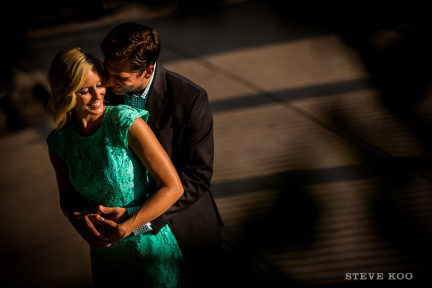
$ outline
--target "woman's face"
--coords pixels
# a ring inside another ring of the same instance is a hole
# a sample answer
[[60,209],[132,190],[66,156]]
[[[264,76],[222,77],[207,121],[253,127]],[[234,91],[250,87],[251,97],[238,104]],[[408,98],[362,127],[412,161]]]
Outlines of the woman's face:
[[103,100],[105,95],[106,89],[102,82],[102,80],[96,70],[89,71],[89,73],[83,86],[80,90],[76,92],[76,105],[74,111],[78,117],[84,118],[90,116],[97,116],[102,115],[104,111]]

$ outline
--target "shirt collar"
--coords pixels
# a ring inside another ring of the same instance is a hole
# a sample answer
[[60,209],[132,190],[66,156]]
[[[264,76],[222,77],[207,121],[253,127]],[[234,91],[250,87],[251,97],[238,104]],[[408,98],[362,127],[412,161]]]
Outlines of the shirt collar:
[[155,62],[154,66],[154,70],[150,79],[149,82],[144,90],[141,94],[131,94],[125,93],[124,96],[127,97],[139,97],[146,98],[149,91],[152,83],[153,81],[154,76],[156,72],[156,67],[157,63]]

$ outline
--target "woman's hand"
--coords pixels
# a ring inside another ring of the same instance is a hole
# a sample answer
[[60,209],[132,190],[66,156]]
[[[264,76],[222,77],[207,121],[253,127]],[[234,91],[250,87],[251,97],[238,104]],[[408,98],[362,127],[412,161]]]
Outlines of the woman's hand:
[[102,234],[95,226],[92,220],[99,215],[95,214],[84,214],[76,212],[70,216],[70,221],[74,228],[89,245],[100,248],[105,247],[109,247],[111,244],[109,238]]
[[108,207],[101,205],[99,205],[97,210],[97,214],[100,215],[105,219],[113,221],[118,224],[122,223],[126,220],[128,219],[128,213],[126,208],[118,207]]
[[128,230],[125,224],[119,224],[112,220],[107,219],[97,214],[90,219],[100,233],[105,236],[109,239],[110,244],[114,244],[121,240],[125,238],[129,235]]

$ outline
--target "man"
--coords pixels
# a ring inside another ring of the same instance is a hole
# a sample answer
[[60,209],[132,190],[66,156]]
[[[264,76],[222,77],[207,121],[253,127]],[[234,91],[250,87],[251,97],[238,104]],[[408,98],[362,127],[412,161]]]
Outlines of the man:
[[[176,168],[184,188],[184,196],[164,214],[147,224],[143,231],[152,230],[155,234],[166,224],[170,225],[184,256],[186,267],[186,280],[189,286],[210,287],[209,283],[203,283],[204,280],[211,281],[207,276],[214,271],[218,254],[222,244],[221,226],[223,225],[210,189],[210,183],[213,172],[214,145],[213,138],[213,118],[206,91],[188,79],[166,69],[157,61],[160,53],[160,39],[157,30],[137,23],[123,23],[113,28],[101,43],[101,49],[104,55],[104,65],[108,76],[106,84],[110,91],[107,91],[106,99],[109,105],[124,104],[150,111],[148,122]],[[149,189],[150,195],[157,189],[155,181],[151,179]]]

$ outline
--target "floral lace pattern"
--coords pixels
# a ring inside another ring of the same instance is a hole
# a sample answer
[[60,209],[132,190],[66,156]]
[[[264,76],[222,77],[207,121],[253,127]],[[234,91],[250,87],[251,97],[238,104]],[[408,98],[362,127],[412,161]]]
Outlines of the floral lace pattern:
[[[140,206],[147,198],[148,173],[140,161],[128,147],[127,136],[129,130],[136,118],[140,117],[147,121],[149,114],[147,110],[135,109],[125,105],[108,106],[101,127],[92,135],[85,137],[78,134],[73,124],[68,125],[58,132],[54,131],[47,137],[48,146],[67,163],[72,184],[87,200],[94,207],[99,204],[114,207],[127,207]],[[103,282],[109,276],[109,282],[113,282],[116,275],[125,283],[133,283],[138,286],[149,287],[179,287],[182,279],[180,266],[182,256],[176,241],[169,227],[165,226],[157,235],[149,233],[129,237],[108,248],[91,248],[91,254],[94,283]]]

